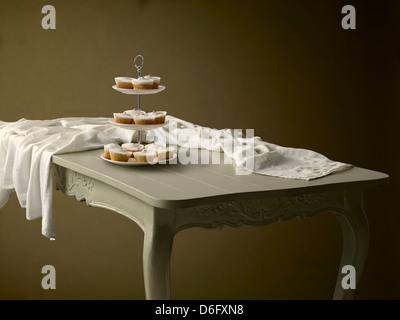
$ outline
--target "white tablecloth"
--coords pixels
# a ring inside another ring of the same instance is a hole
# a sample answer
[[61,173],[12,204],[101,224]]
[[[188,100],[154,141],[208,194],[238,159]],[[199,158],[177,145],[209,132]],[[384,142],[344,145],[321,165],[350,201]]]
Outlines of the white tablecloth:
[[[114,142],[118,143],[129,142],[136,138],[136,131],[124,129],[109,123],[109,118],[102,118],[64,118],[49,120],[33,120],[21,119],[16,122],[0,122],[0,208],[4,206],[12,192],[16,192],[21,207],[26,208],[26,218],[30,220],[42,218],[42,235],[52,239],[56,238],[56,232],[52,208],[52,186],[50,168],[52,155],[101,148],[106,144]],[[238,169],[238,174],[248,172],[286,178],[309,180],[319,178],[351,167],[351,165],[331,160],[320,154],[309,150],[283,147],[263,141],[260,137],[245,137],[230,129],[219,130],[196,125],[168,115],[167,119],[171,125],[147,132],[147,139],[157,135],[158,140],[185,147],[200,148],[225,152],[227,156],[233,159]]]

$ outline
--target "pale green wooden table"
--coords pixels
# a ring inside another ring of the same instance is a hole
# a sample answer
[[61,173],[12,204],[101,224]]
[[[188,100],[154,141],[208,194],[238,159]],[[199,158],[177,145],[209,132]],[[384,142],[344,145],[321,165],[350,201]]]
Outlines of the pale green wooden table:
[[[389,178],[387,174],[355,167],[348,170],[311,181],[306,181],[278,178],[254,174],[246,175],[236,175],[234,166],[230,164],[204,164],[190,165],[176,164],[127,167],[109,163],[101,159],[102,149],[84,152],[54,155],[52,160],[56,187],[67,195],[74,196],[79,200],[85,200],[89,206],[105,208],[126,216],[137,223],[144,232],[143,265],[146,299],[170,299],[170,259],[174,235],[182,229],[197,226],[208,228],[215,228],[224,225],[234,226],[249,225],[264,225],[279,221],[285,221],[295,218],[304,218],[327,212],[334,212],[343,230],[343,251],[335,290],[333,295],[333,299],[352,299],[355,290],[342,288],[341,282],[343,275],[340,271],[345,264],[355,266],[358,281],[362,273],[368,251],[369,241],[368,221],[362,206],[362,195],[364,189],[388,184]],[[214,154],[202,151],[206,156],[223,158],[222,154]]]

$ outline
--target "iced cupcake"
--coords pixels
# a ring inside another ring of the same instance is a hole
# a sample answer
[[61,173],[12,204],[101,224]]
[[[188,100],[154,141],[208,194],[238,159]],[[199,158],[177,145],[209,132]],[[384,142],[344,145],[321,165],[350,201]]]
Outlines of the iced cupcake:
[[148,144],[145,146],[145,150],[149,152],[154,152],[157,157],[158,153],[158,150],[166,147],[165,144],[155,143],[150,143],[152,144]]
[[127,77],[116,77],[115,80],[117,88],[129,89],[133,89],[133,84],[132,82],[133,78]]
[[122,124],[132,124],[133,122],[133,117],[131,115],[124,113],[115,113],[113,114],[114,120],[114,122]]
[[167,113],[166,111],[154,111],[147,114],[154,117],[154,124],[161,124],[165,123],[165,121]]
[[161,78],[157,76],[146,75],[148,76],[143,77],[143,78],[151,80],[153,80],[152,90],[153,89],[158,89],[159,87],[160,82]]
[[132,116],[132,117],[136,115],[145,115],[146,113],[145,111],[136,109],[131,109],[133,110],[125,110],[124,113],[125,113]]
[[158,152],[157,150],[158,156],[157,154],[158,161],[165,161],[173,157],[174,153],[174,147],[168,147],[166,148],[158,148]]
[[146,114],[144,115],[137,115],[133,116],[134,123],[138,125],[145,125],[154,124],[155,118],[156,117]]
[[128,162],[128,161],[131,156],[132,152],[127,151],[122,148],[111,148],[109,152],[110,152],[110,154],[111,160],[115,161],[124,162]]
[[135,143],[123,143],[121,147],[126,150],[133,153],[134,152],[142,151],[144,148],[145,147],[141,144]]
[[150,79],[146,79],[143,77],[141,77],[137,79],[132,79],[133,88],[136,89],[152,89],[154,80]]
[[135,158],[137,162],[154,162],[155,160],[155,153],[150,151],[142,150],[143,151],[135,152],[133,153],[134,157]]
[[111,159],[110,152],[110,150],[114,148],[115,149],[121,149],[121,148],[118,144],[114,143],[109,143],[111,144],[104,145],[104,157],[108,159]]

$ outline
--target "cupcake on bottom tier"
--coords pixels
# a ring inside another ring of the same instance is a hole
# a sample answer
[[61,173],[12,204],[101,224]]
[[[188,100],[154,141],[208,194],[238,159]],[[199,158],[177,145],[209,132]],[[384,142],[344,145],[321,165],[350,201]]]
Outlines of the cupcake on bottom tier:
[[128,162],[129,158],[130,159],[132,152],[130,152],[122,148],[111,148],[110,150],[110,154],[111,160],[115,161],[124,162]]
[[[128,151],[133,153],[134,152],[142,151],[144,148],[145,147],[141,144],[135,143],[125,143],[121,145],[122,148]],[[133,154],[132,155],[133,157]]]
[[141,150],[143,151],[135,152],[133,153],[134,157],[135,158],[137,162],[154,162],[155,160],[155,153],[151,151]]
[[158,154],[158,149],[165,148],[166,146],[165,144],[157,143],[150,143],[145,146],[145,150],[147,151],[154,152],[157,157]]
[[121,148],[118,144],[114,143],[109,143],[111,144],[104,145],[104,157],[108,159],[111,159],[110,150],[114,148],[119,149]]
[[158,148],[157,155],[158,161],[165,161],[173,157],[174,153],[174,147],[167,147],[165,148],[161,147],[163,148]]

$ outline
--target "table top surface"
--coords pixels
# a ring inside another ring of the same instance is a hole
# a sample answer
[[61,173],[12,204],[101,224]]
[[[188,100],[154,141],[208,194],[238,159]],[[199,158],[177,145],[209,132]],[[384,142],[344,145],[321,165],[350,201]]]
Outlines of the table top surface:
[[161,208],[181,208],[223,201],[246,200],[268,197],[287,196],[354,188],[363,189],[384,185],[389,182],[389,176],[383,173],[356,167],[324,177],[309,181],[273,177],[259,174],[237,175],[235,171],[235,164],[223,164],[223,154],[201,150],[204,158],[205,152],[208,157],[220,158],[220,164],[163,164],[140,166],[120,166],[101,159],[103,148],[90,151],[53,155],[52,162],[60,166],[70,169],[134,196],[153,206]]

